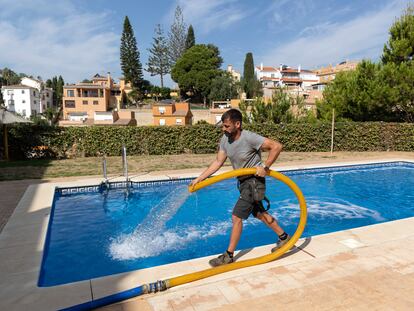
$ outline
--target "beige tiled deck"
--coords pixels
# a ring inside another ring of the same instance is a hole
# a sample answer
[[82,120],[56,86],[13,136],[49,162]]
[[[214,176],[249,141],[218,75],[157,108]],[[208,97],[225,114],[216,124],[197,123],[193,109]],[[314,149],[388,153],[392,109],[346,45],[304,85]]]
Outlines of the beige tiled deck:
[[[322,235],[300,240],[296,244],[297,248],[282,258],[273,262],[230,272],[176,287],[160,293],[143,296],[103,308],[101,310],[175,310],[345,310],[413,310],[414,300],[414,217],[401,220]],[[54,186],[58,184],[62,186],[95,184],[100,180],[89,179],[80,181],[37,184],[29,186],[0,235],[0,310],[54,310],[117,292],[146,283],[208,268],[208,257],[80,282],[59,286],[39,288],[37,284]],[[254,249],[242,256],[242,260],[269,253],[271,246],[262,246]],[[140,178],[166,178],[160,175],[140,176]],[[168,177],[179,177],[173,172],[168,172]],[[294,164],[291,168],[301,167],[305,164]],[[194,172],[187,173],[194,176]]]

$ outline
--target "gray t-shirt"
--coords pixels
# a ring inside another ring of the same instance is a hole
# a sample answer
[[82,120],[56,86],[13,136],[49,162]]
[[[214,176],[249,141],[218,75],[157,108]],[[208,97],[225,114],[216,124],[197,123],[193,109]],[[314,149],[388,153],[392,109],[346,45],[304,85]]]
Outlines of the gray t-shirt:
[[229,138],[225,135],[221,138],[220,145],[220,150],[224,151],[231,162],[233,169],[244,168],[250,168],[262,165],[261,164],[261,152],[260,148],[264,142],[265,138],[253,132],[246,130],[242,130],[240,137],[236,141],[229,142]]

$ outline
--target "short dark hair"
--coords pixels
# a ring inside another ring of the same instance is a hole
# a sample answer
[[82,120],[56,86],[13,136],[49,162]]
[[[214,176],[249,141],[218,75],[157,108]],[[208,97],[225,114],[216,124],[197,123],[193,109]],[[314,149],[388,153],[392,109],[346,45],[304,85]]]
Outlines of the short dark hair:
[[221,120],[223,122],[228,119],[233,122],[240,121],[241,124],[242,122],[242,113],[238,110],[233,108],[229,110],[228,110],[222,115]]

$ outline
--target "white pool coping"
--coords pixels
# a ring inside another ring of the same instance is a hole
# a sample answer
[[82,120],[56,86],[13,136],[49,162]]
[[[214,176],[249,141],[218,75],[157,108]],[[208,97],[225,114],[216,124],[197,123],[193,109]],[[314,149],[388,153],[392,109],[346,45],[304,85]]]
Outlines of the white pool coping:
[[[56,310],[99,298],[158,280],[164,280],[173,277],[209,268],[208,260],[214,256],[210,256],[103,277],[51,287],[37,287],[40,272],[45,241],[54,194],[56,187],[64,187],[98,185],[103,179],[93,178],[78,181],[66,182],[54,182],[29,186],[0,235],[0,270],[1,274],[0,285],[0,310]],[[379,243],[378,236],[382,242],[413,235],[414,217],[405,219],[315,236],[308,240],[302,239],[295,244],[299,247],[293,255],[287,256],[267,264],[237,270],[169,289],[169,291],[180,290],[202,284],[206,284],[256,271],[262,271],[270,268],[304,261]],[[386,163],[400,161],[414,163],[413,159],[399,158],[382,160],[353,161],[318,164],[298,164],[286,166],[275,165],[271,168],[278,171],[332,167],[378,163]],[[184,174],[177,172],[166,175],[154,173],[133,177],[131,181],[165,180],[179,178],[191,178],[199,175],[203,169]],[[267,245],[249,250],[241,259],[254,258],[268,253],[273,245]],[[225,168],[217,173],[223,172],[231,168]]]

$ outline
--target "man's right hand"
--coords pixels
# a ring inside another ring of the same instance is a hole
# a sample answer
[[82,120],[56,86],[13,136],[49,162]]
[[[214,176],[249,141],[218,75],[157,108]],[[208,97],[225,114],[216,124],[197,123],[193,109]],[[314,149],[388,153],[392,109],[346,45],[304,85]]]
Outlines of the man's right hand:
[[190,187],[194,187],[195,185],[201,181],[201,180],[199,177],[191,181],[189,185]]

